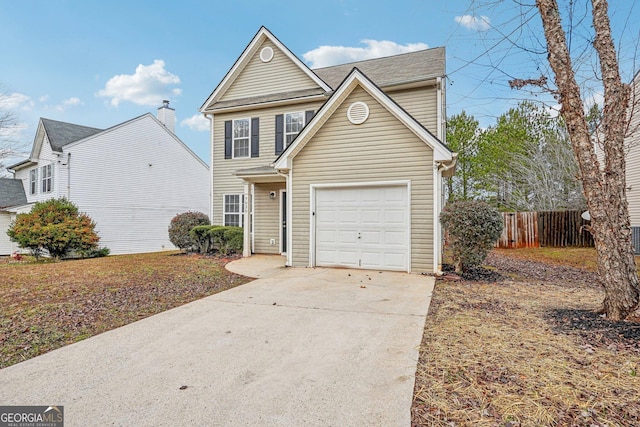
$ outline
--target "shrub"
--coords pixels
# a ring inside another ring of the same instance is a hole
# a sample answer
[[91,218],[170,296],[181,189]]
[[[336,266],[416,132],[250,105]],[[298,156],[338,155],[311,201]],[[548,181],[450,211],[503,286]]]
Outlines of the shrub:
[[90,249],[92,250],[84,251],[79,251],[78,254],[79,254],[81,258],[94,258],[105,257],[109,255],[110,253],[110,249],[106,247],[101,247],[103,248]]
[[448,232],[453,253],[453,259],[456,272],[460,272],[470,268],[480,266],[502,233],[503,227],[503,219],[499,212],[483,201],[459,201],[447,205],[440,215],[440,221]]
[[210,223],[208,216],[201,212],[188,211],[177,215],[172,219],[168,229],[169,234],[169,238],[173,245],[183,250],[193,250],[196,246],[196,244],[190,236],[190,232],[195,226],[209,225]]
[[221,254],[226,255],[230,253],[242,252],[244,235],[242,227],[218,226],[197,226],[190,231],[190,235],[194,242],[199,252],[204,253],[217,251]]
[[216,226],[203,225],[197,226],[191,229],[190,236],[195,245],[196,248],[199,253],[206,253],[213,252],[214,248],[214,243],[210,234],[210,230],[214,228],[220,228]]
[[[223,248],[225,254],[230,253],[238,253],[242,252],[243,248],[244,238],[244,233],[242,227],[225,227],[223,236],[225,244]],[[220,251],[223,252],[223,250]]]
[[95,231],[95,224],[88,215],[79,212],[77,206],[64,198],[36,202],[29,213],[18,214],[15,220],[11,224],[6,234],[23,248],[28,249],[38,258],[46,251],[54,258],[59,259],[73,251],[89,251],[97,247],[99,238]]

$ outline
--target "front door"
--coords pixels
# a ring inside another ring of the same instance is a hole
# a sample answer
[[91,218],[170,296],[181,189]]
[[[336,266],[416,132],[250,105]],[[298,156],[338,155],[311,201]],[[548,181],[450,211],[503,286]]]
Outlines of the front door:
[[281,234],[281,252],[286,254],[287,250],[287,195],[286,191],[281,191]]

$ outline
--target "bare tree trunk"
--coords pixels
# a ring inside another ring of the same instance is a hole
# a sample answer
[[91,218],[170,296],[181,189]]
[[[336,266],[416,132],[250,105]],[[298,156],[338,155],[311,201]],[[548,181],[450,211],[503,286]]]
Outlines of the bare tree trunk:
[[605,294],[602,310],[610,320],[624,319],[637,308],[640,296],[639,285],[633,251],[626,193],[624,138],[627,106],[629,99],[629,87],[621,82],[615,48],[612,41],[606,0],[592,0],[593,23],[596,34],[595,47],[600,59],[605,101],[602,128],[604,139],[604,168],[602,172],[590,137],[579,87],[576,81],[556,0],[535,0],[541,16],[547,45],[549,62],[554,72],[561,103],[561,113],[566,122],[575,155],[578,161],[584,193],[591,217],[592,227],[598,258],[598,271]]

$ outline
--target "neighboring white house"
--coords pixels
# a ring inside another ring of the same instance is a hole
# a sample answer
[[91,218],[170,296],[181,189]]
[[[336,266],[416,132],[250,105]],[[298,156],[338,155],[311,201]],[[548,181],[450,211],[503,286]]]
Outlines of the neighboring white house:
[[[209,181],[209,167],[186,146],[175,134],[175,112],[166,102],[158,110],[158,119],[148,113],[104,130],[41,118],[39,123],[30,157],[8,168],[21,183],[28,204],[53,198],[67,197],[96,222],[101,246],[107,246],[113,254],[150,252],[174,249],[168,237],[168,225],[176,214],[188,211],[208,212],[210,190]],[[4,237],[11,215],[29,209],[17,193],[12,183],[6,199],[14,198],[14,206],[0,207],[0,232]],[[10,254],[14,248],[7,246],[3,236],[0,240],[0,254]]]

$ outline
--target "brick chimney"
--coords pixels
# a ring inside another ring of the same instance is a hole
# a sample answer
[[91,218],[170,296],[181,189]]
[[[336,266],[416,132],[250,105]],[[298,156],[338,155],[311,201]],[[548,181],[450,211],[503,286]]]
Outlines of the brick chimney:
[[163,105],[158,108],[157,118],[167,129],[173,133],[175,133],[175,123],[176,125],[175,110],[169,107],[169,100],[163,100]]

